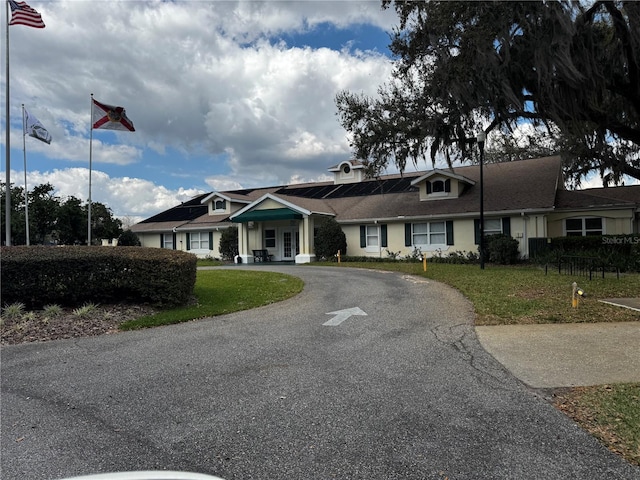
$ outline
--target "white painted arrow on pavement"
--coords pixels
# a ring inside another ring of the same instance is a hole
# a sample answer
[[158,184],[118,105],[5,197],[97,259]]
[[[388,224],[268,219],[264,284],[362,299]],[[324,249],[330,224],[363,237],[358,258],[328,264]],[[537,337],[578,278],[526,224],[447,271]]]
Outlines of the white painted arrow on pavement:
[[345,309],[337,311],[331,312],[326,313],[326,315],[335,315],[334,317],[323,324],[325,326],[335,326],[339,325],[344,321],[350,317],[354,315],[367,316],[365,312],[358,307],[352,307],[354,308]]

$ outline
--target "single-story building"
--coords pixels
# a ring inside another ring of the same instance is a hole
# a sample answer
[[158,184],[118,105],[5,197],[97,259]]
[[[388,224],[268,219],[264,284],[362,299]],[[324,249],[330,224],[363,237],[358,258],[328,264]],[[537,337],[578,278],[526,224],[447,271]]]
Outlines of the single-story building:
[[[140,222],[132,227],[144,246],[189,251],[201,257],[218,257],[221,232],[232,226],[238,226],[239,256],[243,263],[255,262],[254,250],[263,250],[272,260],[305,263],[315,261],[314,236],[319,226],[330,218],[335,219],[346,235],[348,255],[387,257],[390,252],[403,256],[410,255],[417,249],[428,256],[445,255],[449,252],[476,252],[479,241],[480,195],[480,167],[476,165],[384,176],[374,179],[365,179],[363,164],[356,160],[346,160],[328,169],[334,176],[333,181],[206,193]],[[505,233],[518,240],[520,255],[529,256],[530,240],[569,235],[612,234],[632,234],[640,232],[640,185],[567,191],[564,187],[561,157],[553,157],[483,165],[484,215],[484,234]]]

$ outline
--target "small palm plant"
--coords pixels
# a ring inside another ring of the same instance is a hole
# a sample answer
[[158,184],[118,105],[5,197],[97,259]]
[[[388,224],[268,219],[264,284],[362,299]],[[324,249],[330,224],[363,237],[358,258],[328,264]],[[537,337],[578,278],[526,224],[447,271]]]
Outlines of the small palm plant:
[[73,314],[78,317],[80,318],[84,318],[94,313],[98,307],[98,305],[93,303],[86,303],[81,306],[73,310]]
[[14,319],[21,318],[25,311],[25,305],[20,302],[16,302],[5,306],[2,311],[3,316],[10,319]]
[[62,313],[62,307],[56,304],[49,304],[51,305],[46,305],[43,309],[43,313],[46,318],[52,318],[60,316]]

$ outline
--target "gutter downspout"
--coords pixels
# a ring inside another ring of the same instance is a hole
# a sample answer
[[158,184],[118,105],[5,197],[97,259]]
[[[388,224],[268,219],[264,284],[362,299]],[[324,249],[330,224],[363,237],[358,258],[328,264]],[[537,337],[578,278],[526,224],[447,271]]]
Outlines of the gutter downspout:
[[521,215],[523,222],[523,250],[525,254],[525,258],[529,259],[529,247],[528,243],[527,226],[528,218],[523,211],[522,213],[521,211]]

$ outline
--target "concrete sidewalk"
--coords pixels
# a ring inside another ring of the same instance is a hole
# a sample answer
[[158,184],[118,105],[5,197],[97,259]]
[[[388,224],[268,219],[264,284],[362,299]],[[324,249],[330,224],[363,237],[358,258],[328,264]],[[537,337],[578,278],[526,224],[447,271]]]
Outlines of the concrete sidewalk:
[[538,388],[568,387],[630,382],[640,382],[640,322],[574,324],[553,324],[486,326],[476,327],[476,332],[482,346],[515,376],[531,387]]

